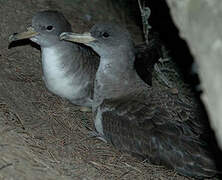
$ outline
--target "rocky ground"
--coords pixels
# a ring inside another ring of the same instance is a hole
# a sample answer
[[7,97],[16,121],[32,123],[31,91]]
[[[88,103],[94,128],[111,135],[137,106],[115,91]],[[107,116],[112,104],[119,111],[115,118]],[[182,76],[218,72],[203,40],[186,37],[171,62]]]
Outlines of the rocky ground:
[[117,10],[109,0],[66,0],[62,1],[56,0],[27,0],[21,1],[17,0],[0,0],[0,94],[0,179],[14,179],[18,180],[23,179],[110,179],[175,179],[182,180],[187,178],[180,176],[176,172],[167,170],[163,167],[156,166],[152,165],[147,162],[142,162],[128,155],[119,152],[109,145],[89,136],[92,125],[91,113],[85,113],[79,112],[77,108],[68,102],[48,92],[42,80],[40,49],[27,41],[12,43],[9,50],[8,38],[11,33],[24,31],[30,24],[32,16],[38,11],[49,9],[58,10],[62,12],[72,25],[74,31],[81,32],[88,30],[95,22],[102,21],[111,21],[123,24],[130,30],[136,42],[142,42],[142,33],[139,27],[133,22],[128,21],[125,16]]

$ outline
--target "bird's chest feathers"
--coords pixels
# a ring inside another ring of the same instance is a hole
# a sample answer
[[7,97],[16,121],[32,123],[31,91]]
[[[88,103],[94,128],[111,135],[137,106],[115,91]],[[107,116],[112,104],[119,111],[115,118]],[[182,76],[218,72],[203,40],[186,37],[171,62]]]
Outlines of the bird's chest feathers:
[[67,67],[65,67],[63,63],[62,58],[66,58],[64,56],[55,49],[51,48],[45,48],[43,49],[42,50],[42,62],[44,78],[45,83],[48,89],[54,93],[63,97],[70,96],[71,96],[73,92],[72,81],[72,76],[67,73],[68,70]]
[[130,79],[124,68],[113,66],[112,64],[106,63],[106,64],[100,65],[96,75],[95,87],[98,93],[101,94],[105,94],[106,97],[110,96],[112,96],[113,93],[114,97],[116,93],[120,93],[121,89],[122,91],[128,87],[130,83]]
[[99,70],[97,72],[95,81],[94,86],[94,105],[95,109],[102,104],[105,99],[111,99],[121,97],[127,93],[133,86],[131,83],[130,79],[127,75],[127,73],[116,71],[115,70],[115,69],[110,68],[106,68],[104,72],[104,68],[100,67],[99,66]]

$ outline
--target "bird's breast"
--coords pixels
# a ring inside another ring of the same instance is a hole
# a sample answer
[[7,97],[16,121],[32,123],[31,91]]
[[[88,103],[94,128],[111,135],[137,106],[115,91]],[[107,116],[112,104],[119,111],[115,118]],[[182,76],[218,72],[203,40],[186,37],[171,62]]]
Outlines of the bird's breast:
[[[82,78],[83,77],[77,76],[77,73],[71,71],[70,68],[71,68],[69,64],[63,62],[67,57],[63,54],[52,48],[44,48],[42,51],[42,62],[44,78],[45,83],[48,89],[55,94],[68,99],[70,100],[82,98],[85,96],[85,98],[88,98],[88,86],[89,82],[87,81],[87,77],[84,82]],[[67,58],[66,61],[67,63]]]

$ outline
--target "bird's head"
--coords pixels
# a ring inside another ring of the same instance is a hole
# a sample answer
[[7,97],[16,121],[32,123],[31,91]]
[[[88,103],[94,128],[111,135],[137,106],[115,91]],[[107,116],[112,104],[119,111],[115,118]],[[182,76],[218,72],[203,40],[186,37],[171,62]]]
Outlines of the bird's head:
[[61,12],[55,11],[47,10],[49,11],[43,11],[36,13],[32,19],[32,25],[26,29],[28,30],[27,31],[20,33],[15,33],[9,37],[9,42],[25,39],[29,39],[34,42],[40,45],[41,46],[46,47],[51,46],[58,42],[59,42],[59,36],[62,32],[67,31],[71,31],[71,26],[67,20],[65,18]]

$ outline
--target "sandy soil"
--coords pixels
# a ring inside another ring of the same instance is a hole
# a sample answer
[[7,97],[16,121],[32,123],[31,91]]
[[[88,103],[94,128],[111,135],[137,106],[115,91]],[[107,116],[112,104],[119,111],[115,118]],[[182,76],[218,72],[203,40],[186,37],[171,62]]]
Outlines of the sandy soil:
[[[78,111],[78,109],[67,101],[56,96],[47,91],[41,78],[41,65],[40,50],[27,41],[12,44],[10,49],[8,49],[8,38],[11,33],[23,31],[30,23],[34,13],[41,10],[54,9],[63,12],[72,25],[75,32],[82,32],[88,30],[91,25],[99,21],[112,21],[125,24],[126,21],[120,13],[112,8],[112,4],[107,0],[66,0],[62,1],[56,0],[17,0],[0,0],[0,105],[0,179],[62,179],[161,179],[175,179],[182,180],[186,178],[180,176],[176,173],[165,169],[166,168],[152,165],[147,162],[142,162],[128,155],[119,152],[109,145],[94,138],[90,137],[90,130],[92,126],[91,113],[83,113]],[[139,28],[133,23],[125,25],[131,31],[136,42],[142,41],[142,34]]]

